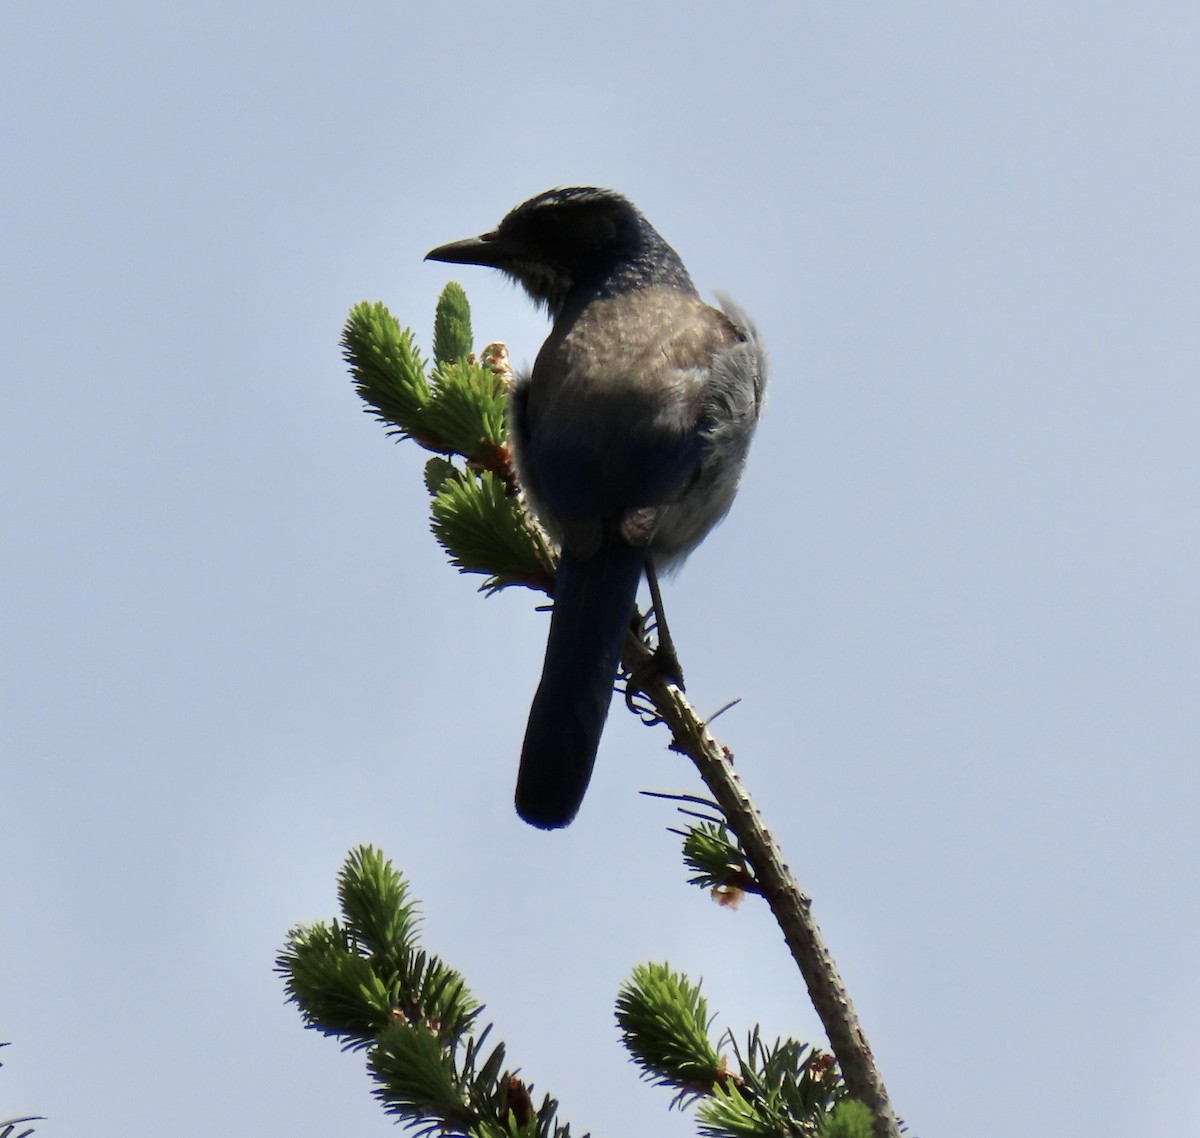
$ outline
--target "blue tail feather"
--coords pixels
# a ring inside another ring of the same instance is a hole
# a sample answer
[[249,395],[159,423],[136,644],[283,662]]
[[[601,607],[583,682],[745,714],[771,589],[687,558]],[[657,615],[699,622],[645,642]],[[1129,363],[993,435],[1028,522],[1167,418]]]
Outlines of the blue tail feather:
[[516,810],[525,821],[547,830],[566,826],[578,811],[589,782],[610,703],[621,651],[647,554],[612,534],[595,555],[583,561],[564,549],[559,564],[552,617],[542,677],[531,708],[522,754],[516,793]]

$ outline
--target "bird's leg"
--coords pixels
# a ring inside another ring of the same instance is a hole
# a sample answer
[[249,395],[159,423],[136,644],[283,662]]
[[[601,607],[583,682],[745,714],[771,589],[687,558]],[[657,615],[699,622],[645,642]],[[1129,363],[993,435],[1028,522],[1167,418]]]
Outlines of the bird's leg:
[[645,563],[645,571],[651,594],[651,607],[643,621],[635,608],[631,630],[634,635],[645,642],[647,635],[644,629],[649,619],[649,612],[653,610],[657,644],[646,662],[628,674],[625,689],[625,700],[629,709],[638,713],[648,722],[658,722],[658,717],[653,715],[647,720],[643,709],[636,704],[636,697],[645,690],[646,682],[651,679],[662,679],[683,689],[684,685],[681,665],[665,619],[661,591],[652,560],[648,554]]
[[683,689],[684,685],[682,669],[666,619],[658,580],[652,557],[647,556],[645,570],[655,617],[657,644],[653,655],[654,669],[659,675]]
[[[653,506],[628,510],[620,520],[619,527],[620,538],[629,545],[644,550],[644,569],[650,591],[655,620],[657,644],[648,664],[631,675],[627,690],[641,690],[643,682],[650,677],[661,678],[677,685],[680,689],[684,688],[682,670],[666,620],[654,562],[649,546],[659,520],[659,510]],[[635,630],[635,635],[640,634],[640,630]]]

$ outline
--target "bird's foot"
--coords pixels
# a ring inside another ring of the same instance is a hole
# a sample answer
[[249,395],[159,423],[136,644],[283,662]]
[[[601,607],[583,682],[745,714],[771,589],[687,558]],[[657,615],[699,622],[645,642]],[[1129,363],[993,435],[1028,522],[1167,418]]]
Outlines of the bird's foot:
[[682,666],[673,643],[668,641],[659,643],[654,650],[648,667],[653,675],[675,685],[682,691],[685,687]]
[[682,667],[673,645],[660,643],[643,663],[629,674],[626,687],[628,704],[631,694],[645,691],[648,684],[658,680],[677,686],[680,690],[684,690],[684,683]]

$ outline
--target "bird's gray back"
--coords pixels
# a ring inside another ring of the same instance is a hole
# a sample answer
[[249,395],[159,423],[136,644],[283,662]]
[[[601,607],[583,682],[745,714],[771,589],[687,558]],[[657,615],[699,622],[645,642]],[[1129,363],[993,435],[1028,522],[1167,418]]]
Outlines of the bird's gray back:
[[693,292],[667,286],[650,286],[597,297],[558,319],[514,405],[514,437],[519,465],[534,507],[556,537],[591,547],[606,524],[620,524],[637,510],[657,561],[667,564],[684,556],[727,511],[735,492],[761,402],[766,363],[756,331],[740,310],[726,304],[723,312],[706,304]]

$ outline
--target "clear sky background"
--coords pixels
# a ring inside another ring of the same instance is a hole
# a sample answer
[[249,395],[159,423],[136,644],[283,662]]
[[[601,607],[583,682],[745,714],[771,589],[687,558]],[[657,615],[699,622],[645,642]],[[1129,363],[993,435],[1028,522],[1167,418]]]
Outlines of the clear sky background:
[[[291,924],[334,915],[334,875],[350,846],[375,842],[411,875],[430,947],[464,970],[512,1057],[582,1133],[639,1138],[693,1134],[664,1091],[641,1085],[617,1044],[611,1002],[635,963],[664,959],[703,982],[719,1024],[820,1038],[779,934],[753,900],[730,913],[684,885],[667,807],[636,792],[698,788],[665,737],[615,708],[583,815],[563,834],[525,828],[510,808],[517,755],[547,629],[528,592],[484,600],[432,543],[417,448],[393,445],[359,407],[338,352],[340,326],[354,301],[383,299],[427,344],[447,266],[421,263],[432,245],[489,229],[511,206],[555,184],[601,184],[629,194],[683,256],[702,290],[726,290],[757,317],[774,362],[767,412],[735,511],[669,586],[668,602],[694,702],[706,711],[743,696],[719,729],[815,905],[899,1109],[921,1138],[1198,1134],[1199,974],[1200,528],[1200,10],[1195,3],[527,3],[6,3],[0,9],[3,567],[0,883],[0,1115],[46,1113],[38,1135],[389,1135],[394,1126],[370,1098],[361,1059],[302,1029],[271,964]],[[546,321],[498,274],[463,268],[479,343],[506,339],[517,363],[534,358]]]

